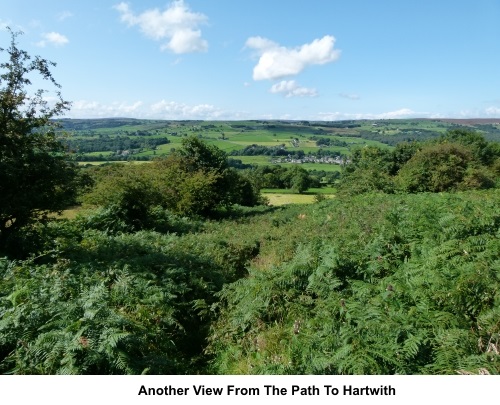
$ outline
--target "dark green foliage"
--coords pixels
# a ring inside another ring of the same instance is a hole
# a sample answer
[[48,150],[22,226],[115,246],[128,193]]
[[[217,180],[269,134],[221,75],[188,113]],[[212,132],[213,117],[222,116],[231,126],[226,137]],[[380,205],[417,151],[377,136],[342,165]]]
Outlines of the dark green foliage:
[[83,153],[105,151],[111,151],[116,153],[118,151],[130,151],[131,149],[154,148],[159,145],[167,144],[170,142],[166,137],[156,138],[151,138],[143,139],[118,136],[113,138],[102,136],[97,139],[67,139],[64,143],[69,150],[76,153]]
[[457,189],[464,179],[466,171],[472,160],[472,155],[466,148],[458,144],[449,143],[426,146],[420,150],[403,166],[399,172],[396,180],[400,189],[405,192],[438,192]]
[[308,206],[255,210],[231,219],[201,223],[177,217],[160,208],[152,209],[158,224],[166,234],[150,231],[134,232],[113,213],[112,207],[68,221],[57,221],[42,229],[45,243],[33,260],[15,262],[0,260],[0,370],[5,373],[167,373],[272,374],[440,374],[500,372],[498,311],[500,300],[499,190],[489,190],[454,194],[366,195],[347,199],[327,200]]
[[316,136],[313,136],[309,139],[316,141],[316,145],[319,146],[324,146],[328,147],[329,146],[347,147],[350,145],[346,142],[335,139],[329,138],[324,138]]
[[96,186],[83,200],[87,203],[114,209],[118,219],[123,219],[132,230],[155,229],[155,220],[152,216],[152,211],[156,206],[168,210],[175,214],[190,216],[212,216],[219,210],[235,204],[253,206],[261,202],[257,190],[249,180],[228,166],[227,157],[223,151],[196,138],[185,138],[183,142],[183,148],[166,158],[158,160],[147,166],[133,165],[125,167],[117,165],[92,170]]
[[179,374],[203,372],[206,359],[202,353],[212,314],[203,310],[214,303],[216,293],[224,284],[242,276],[246,262],[259,253],[258,245],[253,241],[234,243],[209,234],[201,241],[191,234],[181,237],[150,232],[111,235],[106,231],[98,231],[88,228],[88,222],[80,221],[52,223],[47,229],[47,251],[35,259],[22,262],[0,261],[0,372],[22,374]]
[[[288,188],[300,193],[326,179],[324,171],[311,174],[300,167],[257,167],[239,173],[229,164],[225,152],[194,137],[183,138],[182,148],[149,165],[116,165],[88,170],[96,184],[84,200],[97,208],[83,212],[73,220],[47,221],[49,212],[60,210],[75,199],[76,188],[91,185],[67,162],[53,118],[69,107],[56,90],[56,105],[48,105],[41,90],[29,95],[27,74],[37,73],[58,88],[50,73],[51,62],[29,56],[18,48],[13,33],[8,62],[1,64],[0,93],[0,251],[10,251],[10,257],[0,258],[0,373],[31,374],[178,374],[199,373],[238,374],[500,374],[500,190],[471,191],[497,186],[500,172],[500,147],[474,131],[453,130],[429,143],[401,143],[391,150],[367,146],[355,150],[340,179],[340,196],[333,200],[316,197],[316,204],[307,206],[243,208],[263,202],[257,191],[262,187]],[[256,121],[249,130],[265,129],[292,134],[294,144],[313,131],[319,144],[341,146],[348,144],[329,137],[337,127],[345,132],[362,126],[354,122],[317,124]],[[117,128],[138,125],[138,121],[122,119],[95,122],[65,121],[69,125],[89,131],[108,125]],[[112,142],[130,141],[128,135],[144,137],[170,127],[160,122],[147,122],[148,130],[123,131]],[[391,123],[383,121],[373,124],[382,140]],[[286,153],[281,146],[265,150],[273,155]],[[199,127],[214,130],[215,124]],[[12,261],[14,249],[20,259]]]
[[351,162],[344,167],[339,186],[340,193],[355,195],[373,191],[392,192],[394,188],[393,181],[390,174],[394,165],[393,160],[392,151],[369,146],[353,150],[351,158]]
[[[55,134],[56,125],[50,118],[63,114],[70,105],[63,100],[58,90],[59,86],[52,76],[50,70],[54,64],[37,56],[33,58],[24,51],[18,48],[17,39],[18,33],[11,33],[12,39],[8,49],[0,48],[0,53],[5,53],[8,59],[0,64],[1,71],[0,78],[0,251],[10,251],[15,250],[16,241],[21,229],[34,222],[47,220],[47,213],[63,209],[75,199],[77,186],[76,167],[69,162]],[[34,75],[47,81],[54,90],[55,102],[50,105],[47,100],[47,90],[32,90],[30,80]]]
[[500,147],[498,143],[487,142],[482,135],[470,130],[457,129],[448,132],[436,140],[424,144],[415,142],[398,144],[394,150],[385,150],[374,147],[366,147],[354,151],[350,163],[345,167],[340,180],[339,189],[342,194],[355,195],[373,191],[389,193],[398,192],[408,193],[425,192],[437,192],[476,189],[484,189],[494,187],[498,177],[495,171],[495,163],[500,155]]
[[302,193],[311,187],[317,187],[320,185],[318,180],[314,177],[306,170],[298,165],[294,165],[288,168],[278,165],[270,166],[264,165],[266,166],[259,166],[251,171],[247,171],[247,176],[256,189],[268,188],[289,189],[297,193]]
[[[498,322],[493,321],[497,315],[500,296],[499,192],[449,195],[389,196],[364,196],[347,201],[327,202],[303,211],[302,229],[308,236],[289,259],[268,269],[251,268],[249,277],[225,287],[221,293],[220,315],[212,330],[209,350],[215,357],[212,370],[219,373],[268,374],[435,374],[477,373],[481,370],[496,374],[500,372]],[[309,231],[322,222],[321,231]],[[290,231],[294,225],[283,225]]]
[[451,142],[460,144],[466,147],[472,154],[475,159],[481,164],[485,166],[488,166],[492,164],[494,160],[500,156],[500,144],[497,142],[489,142],[479,133],[474,131],[463,129],[454,129],[449,131],[438,140],[439,143]]
[[205,171],[214,171],[218,174],[222,174],[228,168],[227,157],[225,152],[213,145],[208,144],[196,137],[189,137],[182,140],[182,149],[178,151],[179,156],[181,156],[185,165],[189,170],[194,171],[204,170]]

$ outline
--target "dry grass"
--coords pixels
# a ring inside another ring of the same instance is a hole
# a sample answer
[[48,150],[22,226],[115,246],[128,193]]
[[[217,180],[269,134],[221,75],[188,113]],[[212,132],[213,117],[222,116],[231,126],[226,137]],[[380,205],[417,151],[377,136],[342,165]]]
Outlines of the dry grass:
[[270,205],[275,206],[279,206],[289,204],[309,204],[314,202],[314,195],[290,194],[268,193],[263,194],[269,199]]
[[65,210],[59,215],[55,213],[51,214],[50,216],[54,218],[61,219],[74,219],[77,215],[82,209],[82,207],[80,206],[73,206]]
[[[266,193],[262,194],[269,199],[269,204],[272,206],[278,206],[290,204],[310,204],[315,202],[315,194],[299,194],[277,193]],[[332,194],[322,194],[326,198],[332,198],[335,196]]]

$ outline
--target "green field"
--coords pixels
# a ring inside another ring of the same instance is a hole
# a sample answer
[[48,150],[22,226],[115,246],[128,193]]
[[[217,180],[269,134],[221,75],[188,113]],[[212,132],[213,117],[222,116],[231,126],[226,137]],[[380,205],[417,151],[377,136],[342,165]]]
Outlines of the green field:
[[[416,140],[421,141],[437,137],[452,128],[463,127],[475,129],[481,133],[489,140],[500,140],[500,125],[484,120],[441,120],[419,119],[393,120],[369,120],[326,122],[286,121],[179,121],[124,119],[65,120],[60,121],[63,125],[65,137],[70,140],[100,143],[104,139],[126,138],[140,143],[144,147],[128,150],[105,150],[82,152],[80,160],[85,160],[89,163],[106,161],[148,159],[166,155],[181,147],[183,139],[188,136],[196,136],[224,151],[232,158],[241,160],[244,164],[267,165],[271,164],[272,158],[269,154],[243,155],[243,149],[253,146],[271,148],[281,148],[286,158],[287,153],[293,156],[300,152],[313,157],[322,152],[349,157],[353,149],[368,146],[377,146],[383,148],[391,148],[398,142]],[[340,166],[332,164],[312,163],[302,163],[302,167],[308,170],[340,171]],[[167,138],[169,143],[154,147],[148,146],[148,139]],[[318,139],[327,140],[327,143],[317,144]],[[289,167],[293,163],[279,163]]]

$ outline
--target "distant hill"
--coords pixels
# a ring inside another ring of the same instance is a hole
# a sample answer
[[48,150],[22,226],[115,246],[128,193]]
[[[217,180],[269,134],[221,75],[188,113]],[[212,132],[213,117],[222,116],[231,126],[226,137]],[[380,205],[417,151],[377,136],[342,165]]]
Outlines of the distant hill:
[[473,126],[478,125],[493,124],[500,125],[500,118],[475,118],[459,119],[445,118],[443,119],[437,119],[436,121],[446,122],[449,123],[462,125]]
[[[428,119],[424,118],[413,119],[349,120],[341,121],[263,120],[229,121],[212,121],[190,120],[183,121],[135,119],[131,118],[102,118],[98,119],[62,119],[58,121],[69,138],[65,138],[69,148],[78,154],[77,160],[84,161],[131,160],[147,160],[169,153],[179,147],[183,136],[197,136],[235,156],[256,156],[257,147],[261,150],[282,150],[281,154],[294,156],[298,153],[318,155],[350,156],[351,148],[367,145],[386,147],[392,147],[402,142],[423,141],[439,137],[449,130],[464,127],[478,131],[489,141],[500,142],[500,118],[478,118],[458,119],[450,118]],[[114,138],[118,138],[123,145],[118,148]],[[249,148],[253,148],[251,154],[247,153]]]

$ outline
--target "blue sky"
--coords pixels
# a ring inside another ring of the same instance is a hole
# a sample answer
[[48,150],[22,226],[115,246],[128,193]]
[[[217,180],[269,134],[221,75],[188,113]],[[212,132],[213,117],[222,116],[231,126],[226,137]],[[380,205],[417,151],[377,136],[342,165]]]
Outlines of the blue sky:
[[122,117],[165,119],[276,119],[325,120],[430,117],[500,117],[500,0],[382,0],[378,1],[360,0],[186,0],[182,1],[134,0],[123,2],[119,0],[3,0],[0,9],[0,47],[7,47],[10,39],[5,27],[25,32],[18,40],[20,48],[58,63],[52,74],[62,86],[63,97],[74,103],[67,116],[75,118]]

